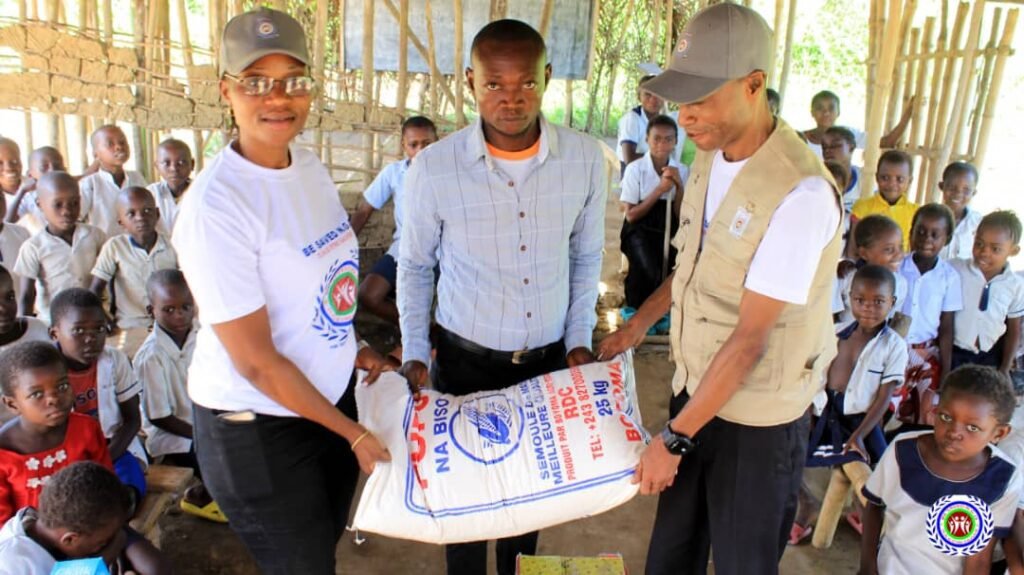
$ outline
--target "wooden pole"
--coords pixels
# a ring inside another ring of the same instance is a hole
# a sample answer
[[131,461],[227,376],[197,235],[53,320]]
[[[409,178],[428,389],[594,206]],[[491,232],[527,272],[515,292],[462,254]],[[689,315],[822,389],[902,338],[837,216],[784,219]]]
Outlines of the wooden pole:
[[872,98],[876,85],[877,77],[878,55],[881,38],[884,32],[884,0],[869,0],[869,22],[868,56],[866,68],[866,92],[867,96],[865,106],[865,126],[869,121],[871,112]]
[[574,83],[572,79],[567,79],[565,82],[565,100],[564,104],[565,110],[565,116],[562,123],[566,126],[572,127],[573,105],[573,95]]
[[441,76],[436,63],[436,47],[433,29],[431,0],[425,0],[424,8],[425,12],[426,31],[428,46],[428,65],[430,72],[430,101],[431,116],[437,118],[440,111],[438,99],[439,89],[439,83]]
[[973,158],[977,149],[977,144],[984,107],[986,101],[996,56],[999,34],[1002,24],[1003,8],[996,8],[993,14],[991,33],[985,51],[983,72],[979,85],[977,101],[971,116],[971,125],[969,137],[967,154]]
[[921,164],[918,169],[920,175],[917,179],[917,197],[922,200],[927,197],[928,174],[930,169],[930,164],[934,158],[935,151],[933,145],[936,127],[941,88],[943,80],[944,65],[943,54],[945,54],[949,39],[944,7],[943,17],[931,63],[932,71],[931,83],[929,93],[924,139],[922,146]]
[[[428,50],[414,33],[408,29],[408,37],[422,57],[429,62],[430,56]],[[401,21],[401,16],[399,11],[395,6],[393,0],[381,0],[380,4],[384,6],[392,15],[397,21]],[[448,98],[453,101],[455,100],[454,94],[452,94],[449,86],[445,83],[441,83],[440,87]],[[429,73],[434,74],[440,77],[441,75],[440,71],[432,68]]]
[[[34,149],[34,142],[32,124],[32,115],[30,111],[26,110],[23,114],[24,127],[23,127],[25,144],[29,153]],[[19,22],[23,24],[26,22],[28,14],[28,8],[25,0],[18,0],[18,6]],[[25,72],[24,68],[22,68],[21,72]]]
[[1016,25],[1020,10],[1015,8],[1008,11],[1006,22],[998,48],[992,75],[992,79],[987,91],[984,113],[977,141],[977,146],[974,156],[974,164],[980,170],[984,163],[992,122],[995,116],[1002,80],[1007,58],[1010,54]]
[[[461,128],[467,124],[465,113],[465,80],[464,63],[465,59],[464,48],[464,17],[462,0],[454,0],[454,48],[455,52],[454,56],[453,71],[455,87],[454,102],[457,126]],[[545,26],[550,24],[551,8],[552,0],[546,0],[544,9],[545,13],[542,17],[542,26],[541,36],[547,38]]]
[[[667,67],[671,62],[672,55],[674,48],[673,34],[674,30],[674,11],[673,6],[674,2],[671,0],[666,1],[665,30],[666,37],[664,46],[663,66]],[[665,261],[668,261],[667,255]]]
[[[937,114],[934,139],[932,143],[933,157],[929,167],[926,194],[927,199],[937,196],[937,186],[944,163],[949,154],[942,151],[945,147],[948,132],[952,132],[948,124],[955,119],[949,116],[951,100],[956,98],[959,91],[951,95],[957,60],[956,53],[960,48],[962,35],[969,8],[968,3],[959,3],[952,34],[946,55],[945,68],[943,75],[943,88]],[[977,0],[983,7],[984,0]],[[973,55],[973,48],[967,47]],[[961,66],[961,71],[967,70]]]
[[[902,98],[901,115],[906,111],[906,105],[913,105],[910,113],[912,117],[916,109],[916,105],[909,101],[916,95],[913,90],[915,80],[917,76],[918,57],[919,51],[921,30],[915,27],[911,29],[907,54],[908,59],[904,66],[904,75],[900,82],[906,87]],[[908,141],[906,137],[901,137],[900,141]],[[908,148],[912,145],[908,142]],[[887,128],[893,124],[888,124]]]
[[[329,5],[327,0],[317,0],[316,4],[317,8],[314,41],[314,50],[313,75],[321,87],[317,95],[317,111],[322,115],[325,109],[326,85],[327,87],[325,68],[326,52],[328,48],[326,40],[326,28],[329,17]],[[318,157],[325,162],[324,133],[318,126],[314,133],[314,143]],[[240,6],[241,1],[237,0]]]
[[[193,47],[190,38],[189,28],[187,18],[187,11],[186,0],[176,0],[176,9],[182,46],[182,55],[184,63],[187,69],[194,65],[193,52]],[[201,130],[193,129],[193,135],[194,159],[196,163],[196,170],[201,171],[204,165],[203,142],[203,138]]]
[[406,109],[409,83],[408,70],[409,28],[409,0],[400,0],[399,25],[399,58],[397,107],[399,115],[404,117]]
[[872,99],[869,120],[866,126],[866,145],[864,153],[864,165],[861,178],[861,197],[868,197],[873,190],[877,161],[880,154],[880,139],[885,110],[884,101],[892,82],[896,56],[898,34],[901,27],[901,0],[889,0],[884,38],[879,55],[878,69],[876,76],[877,89],[869,93]]
[[[88,156],[88,128],[87,117],[84,115],[78,115],[76,119],[76,138],[79,149],[79,156],[83,169],[89,165]],[[90,22],[89,19],[90,14],[88,7],[92,0],[82,0],[79,2],[78,19],[78,26],[80,31],[85,32],[89,27]]]
[[785,7],[785,0],[775,0],[774,24],[773,29],[773,69],[768,81],[778,89],[780,75],[779,64],[782,59],[779,54],[780,40],[780,34],[783,23],[783,18]]
[[[651,31],[652,29],[649,57],[649,61],[656,62],[661,53],[659,40],[661,25],[661,20],[662,0],[651,0],[652,22]],[[611,85],[614,86],[614,72],[613,75],[613,80]]]
[[903,91],[906,83],[902,81],[907,65],[906,57],[909,51],[910,29],[916,7],[917,0],[905,0],[904,8],[899,35],[898,55],[893,74],[889,99],[883,130],[887,130],[897,122],[898,112],[902,112],[903,104]]
[[788,7],[786,30],[786,38],[784,48],[784,55],[785,57],[779,83],[778,90],[780,97],[780,101],[785,101],[785,93],[792,62],[792,48],[795,25],[795,19],[797,7],[797,0],[789,0]]
[[931,60],[930,55],[933,51],[932,40],[935,21],[935,17],[928,17],[925,21],[924,27],[920,37],[920,43],[916,50],[920,60],[917,63],[916,77],[913,92],[916,96],[910,124],[910,135],[908,143],[908,147],[913,150],[921,145],[920,138],[922,123],[921,112],[927,97],[927,82],[929,67]]
[[[373,37],[375,4],[374,0],[363,0],[362,75],[362,97],[365,114],[364,118],[365,122],[370,123],[373,105],[374,55]],[[363,136],[364,153],[363,164],[366,168],[373,168],[373,137],[369,132],[365,132]],[[363,173],[363,186],[368,186],[371,182],[370,174]]]
[[[50,141],[58,147],[64,157],[67,158],[67,148],[65,144],[61,139],[62,130],[60,126],[62,122],[58,114],[52,112],[47,116],[48,132]],[[45,19],[55,25],[58,21],[58,0],[46,0],[45,5]],[[51,107],[55,104],[54,100],[51,96],[50,101]]]
[[539,26],[539,32],[543,38],[548,39],[553,10],[554,0],[544,0]]

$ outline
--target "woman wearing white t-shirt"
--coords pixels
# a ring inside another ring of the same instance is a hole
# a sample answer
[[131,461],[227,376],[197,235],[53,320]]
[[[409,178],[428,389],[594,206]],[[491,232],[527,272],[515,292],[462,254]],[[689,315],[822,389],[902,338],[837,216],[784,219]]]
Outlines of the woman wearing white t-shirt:
[[387,450],[356,421],[352,377],[355,366],[377,372],[384,360],[368,348],[359,351],[353,325],[358,285],[358,244],[328,172],[311,152],[290,146],[309,114],[313,82],[308,76],[306,40],[300,24],[282,12],[264,9],[236,16],[225,26],[220,53],[221,95],[230,106],[239,134],[197,178],[181,206],[172,240],[194,295],[202,324],[188,378],[189,394],[195,405],[195,443],[205,483],[264,573],[334,574],[335,547],[343,531],[360,468],[369,473],[377,461],[388,460]]

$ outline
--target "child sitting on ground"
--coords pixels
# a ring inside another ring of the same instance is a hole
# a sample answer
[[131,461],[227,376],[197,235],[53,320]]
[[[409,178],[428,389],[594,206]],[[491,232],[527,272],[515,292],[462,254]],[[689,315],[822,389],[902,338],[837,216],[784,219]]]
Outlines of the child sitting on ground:
[[[164,457],[163,462],[193,469],[197,478],[202,478],[194,450],[192,405],[187,392],[187,377],[195,347],[195,331],[192,326],[196,307],[183,273],[175,269],[158,270],[150,276],[146,286],[150,304],[146,307],[155,322],[154,328],[134,357],[134,370],[136,377],[143,385],[143,428],[146,434],[146,448],[152,458]],[[227,522],[222,512],[200,483],[186,491],[179,507],[188,513],[219,522]]]
[[103,247],[92,271],[91,291],[100,296],[110,286],[114,325],[123,332],[118,346],[131,358],[147,336],[153,320],[147,310],[148,303],[146,283],[153,272],[178,266],[176,253],[167,237],[157,231],[161,214],[150,191],[139,187],[128,187],[118,194],[118,211],[123,233],[107,240]]
[[90,274],[106,238],[100,230],[90,225],[78,223],[81,203],[78,186],[73,177],[64,172],[49,172],[40,179],[37,188],[37,200],[46,220],[46,227],[23,244],[13,270],[14,274],[21,276],[22,315],[31,315],[34,308],[42,320],[48,321],[50,317],[50,303],[56,293],[72,287],[88,288],[92,279]]
[[[811,467],[832,467],[859,459],[871,465],[879,461],[886,446],[880,423],[889,405],[893,391],[903,383],[908,359],[906,340],[887,325],[887,318],[895,303],[896,278],[892,271],[882,266],[868,264],[857,270],[852,281],[851,296],[853,321],[838,328],[838,352],[827,373],[826,389],[815,399],[815,407],[821,411],[811,435],[806,466]],[[790,543],[794,544],[810,534],[810,498],[806,490],[801,489],[801,513],[791,530]]]
[[853,237],[854,253],[857,261],[852,265],[846,262],[840,268],[837,286],[838,306],[833,308],[833,313],[837,314],[837,323],[847,323],[853,320],[852,305],[850,297],[852,282],[856,269],[870,264],[884,267],[895,274],[895,290],[896,304],[890,312],[890,318],[894,318],[907,295],[907,281],[898,272],[903,260],[902,240],[903,234],[898,224],[888,217],[881,215],[869,215],[859,224]]
[[3,404],[16,417],[0,428],[0,522],[5,522],[21,508],[38,505],[42,487],[58,471],[76,461],[95,461],[112,468],[106,441],[98,424],[88,416],[72,412],[74,397],[63,358],[53,345],[42,342],[23,342],[10,347],[0,354],[0,388]]
[[[666,232],[673,238],[678,227],[678,214],[683,195],[683,187],[689,173],[688,169],[671,156],[676,145],[678,130],[675,120],[661,114],[650,120],[647,126],[646,139],[648,150],[642,158],[627,165],[622,179],[620,201],[625,215],[620,234],[621,250],[630,263],[624,284],[626,306],[621,311],[627,320],[663,282],[666,257],[670,268],[675,260],[675,249],[670,247],[669,254],[665,253]],[[667,331],[667,321],[662,320],[662,331]],[[672,217],[667,217],[670,210]]]
[[[889,447],[862,491],[869,502],[864,517],[864,530],[861,547],[861,573],[867,575],[925,573],[932,575],[990,572],[995,541],[1008,536],[1023,486],[1020,470],[994,445],[1010,432],[1009,422],[1016,403],[1008,378],[992,368],[980,366],[963,366],[949,374],[942,386],[933,429],[900,435]],[[959,496],[973,496],[974,500],[960,499],[962,508],[968,510],[966,521],[959,521],[955,507]],[[991,514],[988,522],[975,510],[984,505]]]
[[147,187],[153,195],[160,210],[160,219],[157,223],[157,229],[166,236],[170,237],[177,214],[177,205],[191,183],[191,174],[195,167],[195,162],[187,145],[181,140],[169,138],[159,144],[156,167],[162,180],[151,184]]
[[982,217],[979,211],[970,209],[969,205],[976,192],[978,177],[977,169],[971,164],[966,162],[953,162],[944,169],[939,187],[943,196],[943,203],[952,210],[955,220],[955,226],[950,244],[939,254],[945,259],[972,258],[975,235]]
[[145,187],[147,182],[139,172],[123,169],[130,156],[130,150],[127,138],[121,129],[115,125],[105,125],[96,129],[90,138],[94,157],[99,163],[99,171],[81,179],[81,214],[85,221],[95,226],[109,237],[120,233],[116,203],[119,191],[130,186]]
[[1012,211],[996,211],[985,216],[979,224],[973,246],[973,259],[950,259],[951,266],[958,272],[962,288],[963,309],[955,313],[954,320],[955,335],[951,366],[955,368],[965,364],[987,365],[996,368],[1008,375],[1021,339],[1021,319],[1024,315],[1024,279],[1013,272],[1007,260],[1019,253],[1023,224]]
[[397,326],[398,324],[398,310],[394,298],[397,281],[397,265],[403,216],[403,190],[406,171],[417,154],[438,139],[435,124],[427,117],[415,116],[404,120],[401,129],[401,146],[407,158],[391,164],[382,170],[363,194],[363,201],[352,217],[352,230],[358,235],[374,211],[382,209],[393,198],[395,225],[392,242],[386,253],[379,258],[370,272],[360,284],[358,296],[359,307]]
[[931,416],[939,384],[950,371],[954,338],[954,314],[963,308],[961,282],[956,270],[946,261],[939,258],[939,251],[948,244],[953,226],[953,213],[943,204],[932,203],[921,207],[913,217],[911,242],[913,251],[904,258],[899,270],[908,284],[908,296],[901,306],[903,313],[911,317],[910,326],[906,338],[912,349],[906,380],[904,399],[899,406],[900,419],[910,425],[905,431],[921,425],[932,426]]
[[891,218],[904,230],[903,249],[907,250],[910,245],[910,237],[913,219],[918,207],[908,199],[907,192],[913,180],[913,160],[907,153],[896,150],[888,150],[882,154],[877,163],[876,181],[878,188],[877,194],[857,200],[851,210],[851,227],[854,232],[858,221],[872,214],[882,214]]
[[49,575],[60,561],[99,556],[112,573],[147,575],[160,575],[172,572],[169,564],[149,541],[125,525],[131,512],[130,494],[109,470],[94,462],[76,462],[53,475],[43,490],[37,506],[21,508],[0,530],[0,575]]
[[68,365],[68,378],[74,394],[74,411],[97,418],[108,442],[114,470],[124,483],[134,488],[139,499],[145,494],[145,479],[142,472],[147,456],[137,436],[141,426],[140,402],[141,384],[135,379],[128,357],[121,351],[105,345],[108,329],[108,320],[99,297],[86,289],[72,288],[58,294],[53,302],[50,334]]

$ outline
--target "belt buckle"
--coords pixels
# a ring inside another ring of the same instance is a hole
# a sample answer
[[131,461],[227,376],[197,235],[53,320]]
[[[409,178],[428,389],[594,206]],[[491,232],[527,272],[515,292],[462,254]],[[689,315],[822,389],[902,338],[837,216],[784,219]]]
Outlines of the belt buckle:
[[525,358],[530,351],[531,350],[519,350],[512,352],[511,364],[515,365],[520,365],[526,363]]

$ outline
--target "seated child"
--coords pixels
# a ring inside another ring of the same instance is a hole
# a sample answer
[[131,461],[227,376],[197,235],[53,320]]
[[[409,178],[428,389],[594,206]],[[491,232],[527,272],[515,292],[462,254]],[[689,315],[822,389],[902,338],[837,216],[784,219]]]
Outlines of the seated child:
[[[640,104],[623,114],[618,123],[617,142],[616,152],[620,162],[620,169],[624,171],[626,165],[641,158],[647,151],[646,135],[649,121],[659,115],[667,115],[676,122],[677,113],[668,113],[664,99],[644,89],[643,85],[655,76],[646,74],[640,79],[637,89],[637,96]],[[679,161],[686,136],[680,135],[672,153],[672,158]]]
[[403,188],[406,170],[417,154],[438,139],[435,124],[427,117],[415,116],[404,120],[401,129],[401,146],[407,158],[391,164],[382,170],[363,194],[363,201],[352,218],[352,230],[358,235],[374,211],[382,209],[390,199],[394,201],[394,220],[395,226],[392,243],[385,254],[378,260],[370,272],[360,284],[358,298],[360,307],[397,326],[398,322],[398,308],[393,298],[397,284],[397,265],[403,216]]
[[855,247],[853,251],[857,259],[853,266],[841,266],[837,286],[839,306],[833,309],[833,313],[838,314],[838,323],[847,323],[853,319],[850,295],[852,282],[856,269],[870,264],[884,267],[895,274],[895,290],[896,304],[890,312],[889,318],[894,317],[907,295],[907,281],[898,272],[903,260],[902,240],[903,234],[898,224],[888,217],[881,215],[872,215],[866,217],[858,226],[852,243]]
[[[1019,469],[994,445],[1010,432],[1009,422],[1015,405],[1015,399],[1008,379],[992,367],[964,366],[950,373],[942,386],[933,429],[902,434],[889,447],[863,489],[863,494],[869,501],[864,517],[864,530],[861,548],[861,574],[927,574],[990,573],[995,540],[1008,536],[1024,483]],[[954,536],[984,544],[985,533],[978,533],[986,527],[994,533],[982,550],[966,557],[943,553],[930,539],[930,532],[938,539],[947,541],[945,525],[936,524],[951,519],[943,511],[943,497],[968,494],[979,499],[990,509],[992,523],[986,526],[974,521],[964,522]]]
[[67,377],[67,369],[61,355],[53,345],[42,342],[23,342],[10,347],[0,354],[0,388],[4,405],[16,416],[0,428],[0,522],[5,522],[24,506],[38,506],[42,486],[58,471],[77,461],[95,461],[112,468],[106,441],[98,424],[90,417],[72,412],[74,396]]
[[150,275],[156,270],[178,267],[176,253],[169,239],[156,230],[161,214],[150,191],[139,187],[127,187],[118,194],[118,211],[123,233],[112,237],[106,241],[92,270],[92,279],[90,290],[101,296],[109,285],[111,293],[112,311],[115,325],[123,331],[119,346],[129,357],[133,355],[147,335],[152,324],[152,320],[147,310],[148,303],[146,283]]
[[177,206],[191,182],[190,176],[195,167],[195,162],[188,146],[181,140],[170,138],[160,143],[157,154],[156,168],[161,177],[160,181],[151,184],[147,187],[153,195],[160,210],[160,219],[157,223],[157,229],[169,238],[177,215]]
[[903,151],[889,150],[882,154],[877,163],[876,181],[878,188],[877,194],[857,200],[851,210],[851,227],[855,230],[858,221],[872,214],[880,214],[888,216],[899,224],[904,234],[903,250],[909,249],[912,221],[918,206],[908,200],[907,193],[913,178],[913,159]]
[[36,185],[43,174],[53,171],[67,171],[63,157],[57,149],[51,146],[44,146],[33,151],[29,157],[28,178],[24,179],[21,189],[12,201],[8,203],[5,221],[21,225],[34,234],[39,232],[45,224],[45,219],[37,204]]
[[944,169],[939,187],[943,195],[943,203],[954,212],[955,226],[950,244],[939,255],[945,259],[971,258],[975,237],[982,215],[979,211],[969,209],[969,205],[976,192],[978,177],[977,169],[971,164],[966,162],[953,162]]
[[142,469],[148,459],[137,436],[141,426],[140,402],[141,384],[135,379],[128,357],[121,351],[105,345],[108,329],[108,320],[99,297],[86,289],[72,288],[60,293],[54,298],[50,334],[67,363],[69,380],[74,396],[74,411],[97,418],[108,442],[114,470],[124,483],[134,488],[139,499],[145,494],[145,480]]
[[[147,450],[152,458],[163,457],[165,463],[192,468],[197,478],[201,476],[192,440],[193,432],[192,404],[187,393],[187,377],[195,347],[195,332],[193,325],[195,310],[194,300],[182,272],[171,268],[152,273],[147,283],[150,304],[146,306],[155,321],[154,329],[141,346],[133,361],[136,378],[143,384],[142,407]],[[186,491],[180,505],[185,512],[220,522],[227,522],[223,514],[201,484]]]
[[1023,225],[1012,211],[996,211],[985,216],[978,226],[973,248],[974,259],[954,259],[949,262],[958,273],[961,281],[964,307],[954,315],[954,345],[951,365],[953,369],[964,364],[989,365],[1009,375],[1015,353],[1004,353],[1005,349],[1016,350],[1021,340],[1021,319],[1024,315],[1024,280],[1012,271],[1007,259],[1019,253]]
[[[7,207],[6,203],[0,203],[0,264],[11,269],[15,266],[22,246],[28,241],[31,235],[27,229],[17,224],[4,221]],[[15,280],[14,284],[17,301],[21,301],[21,278],[15,274]]]
[[[671,156],[676,144],[678,129],[675,120],[661,114],[651,119],[647,126],[646,138],[648,150],[641,159],[627,165],[622,179],[620,201],[625,215],[620,235],[621,249],[629,261],[628,272],[624,282],[626,307],[624,313],[635,312],[664,281],[663,268],[667,257],[670,269],[675,260],[675,248],[670,248],[669,254],[665,254],[666,233],[673,237],[678,226],[678,214],[683,195],[683,187],[689,173],[688,169]],[[669,209],[673,217],[667,218]]]
[[913,217],[911,239],[913,251],[904,258],[899,270],[908,284],[908,296],[901,306],[903,313],[912,318],[906,338],[912,349],[906,381],[904,400],[899,407],[900,419],[912,425],[932,425],[931,417],[939,384],[950,371],[954,338],[954,314],[963,308],[961,282],[956,270],[946,261],[939,258],[939,251],[948,244],[953,224],[953,213],[942,204],[932,203],[921,207]]
[[50,303],[55,294],[67,288],[75,287],[88,288],[91,280],[90,274],[106,238],[102,232],[91,225],[78,223],[80,211],[80,195],[76,181],[65,172],[49,172],[41,178],[37,187],[37,200],[47,222],[45,228],[23,244],[12,272],[21,276],[21,311],[23,315],[31,315],[34,308],[41,319],[48,322],[50,315]]
[[847,128],[836,126],[832,126],[826,130],[822,137],[822,148],[823,158],[826,163],[835,162],[842,166],[846,175],[844,179],[845,185],[839,189],[843,192],[843,202],[845,211],[849,213],[860,196],[860,169],[852,164],[852,154],[856,147],[856,139],[852,131]]
[[[18,301],[15,294],[12,276],[4,267],[0,265],[0,351],[18,342],[35,341],[50,342],[47,325],[38,319],[30,317],[18,317]],[[0,408],[0,425],[12,418],[13,414],[4,408]]]
[[94,158],[99,162],[99,171],[81,179],[81,215],[85,221],[98,228],[109,237],[121,232],[118,225],[116,202],[120,190],[131,186],[146,187],[146,182],[142,175],[135,171],[124,170],[124,165],[130,157],[130,150],[127,138],[121,129],[115,125],[105,125],[96,129],[91,137]]
[[21,508],[0,530],[0,575],[49,575],[59,561],[100,556],[111,573],[134,573],[140,575],[154,575],[170,573],[171,569],[168,563],[150,542],[125,525],[131,512],[130,494],[108,469],[93,462],[76,462],[54,474],[43,490],[37,506]]
[[[811,114],[816,124],[815,128],[802,132],[810,147],[819,157],[823,157],[822,139],[827,129],[834,126],[840,114],[840,100],[836,94],[824,89],[813,96],[811,104]],[[902,136],[909,123],[913,106],[909,105],[903,110],[903,115],[896,126],[887,134],[881,138],[880,144],[883,149],[893,148]],[[847,127],[855,136],[855,147],[863,147],[865,135],[862,131]]]

